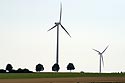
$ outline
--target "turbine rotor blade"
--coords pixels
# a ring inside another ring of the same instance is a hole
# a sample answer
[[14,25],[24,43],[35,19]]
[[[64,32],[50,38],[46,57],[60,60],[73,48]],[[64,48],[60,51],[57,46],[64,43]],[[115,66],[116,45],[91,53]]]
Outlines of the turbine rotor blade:
[[67,30],[60,24],[61,26],[70,37],[71,37]]
[[94,49],[93,50],[95,51],[99,53],[100,53],[98,50]]
[[103,62],[103,66],[104,68],[104,63],[103,56],[101,54],[102,64]]
[[62,12],[62,3],[60,3],[60,17],[59,21],[61,24]]
[[58,25],[56,25],[54,26],[47,31],[49,31],[56,27]]
[[101,53],[103,54],[105,52],[109,45],[104,49],[105,50]]

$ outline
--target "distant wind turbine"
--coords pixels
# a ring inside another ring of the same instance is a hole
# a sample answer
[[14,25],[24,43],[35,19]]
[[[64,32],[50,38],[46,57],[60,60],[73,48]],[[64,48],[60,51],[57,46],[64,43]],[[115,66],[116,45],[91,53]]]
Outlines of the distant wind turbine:
[[105,51],[101,52],[95,49],[92,49],[97,52],[98,52],[98,53],[100,56],[100,60],[99,71],[101,74],[101,62],[103,62],[103,67],[104,65],[103,55],[101,55],[105,52],[109,45],[103,50]]
[[62,13],[62,3],[60,3],[60,17],[59,22],[55,22],[55,26],[54,26],[47,31],[49,31],[55,28],[56,26],[57,30],[57,42],[56,55],[56,64],[60,63],[59,62],[59,25],[63,28],[66,33],[71,37],[69,33],[68,32],[61,23]]

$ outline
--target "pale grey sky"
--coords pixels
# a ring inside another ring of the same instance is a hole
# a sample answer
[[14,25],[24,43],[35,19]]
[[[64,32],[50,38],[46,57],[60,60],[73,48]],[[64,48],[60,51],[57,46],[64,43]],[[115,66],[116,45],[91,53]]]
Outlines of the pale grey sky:
[[104,58],[105,64],[104,68],[102,68],[102,72],[116,72],[125,71],[125,59],[124,61],[125,55],[125,37],[124,39],[125,31],[125,10],[124,12],[125,6],[125,0],[0,0],[0,60],[0,67],[1,69],[6,67],[6,64],[11,63],[15,69],[20,68],[27,68],[34,71],[36,64],[40,63],[44,65],[46,71],[51,71],[51,66],[55,63],[56,53],[56,29],[51,30],[53,31],[47,32],[48,28],[49,29],[59,20],[60,2],[62,2],[63,9],[62,14],[62,24],[67,30],[71,34],[72,38],[71,38],[60,28],[60,50],[59,63],[61,68],[60,71],[67,71],[66,67],[68,63],[72,62],[76,68],[75,71],[95,72],[99,72],[99,57],[97,53],[92,50],[92,48],[102,51],[108,44],[109,47],[104,54]]

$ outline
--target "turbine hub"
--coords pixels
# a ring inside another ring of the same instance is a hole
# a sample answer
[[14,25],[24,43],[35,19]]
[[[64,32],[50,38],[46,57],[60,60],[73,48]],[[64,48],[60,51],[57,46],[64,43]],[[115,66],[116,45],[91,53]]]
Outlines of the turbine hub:
[[101,55],[103,54],[99,52],[98,54]]
[[56,26],[57,25],[61,24],[59,22],[55,22]]

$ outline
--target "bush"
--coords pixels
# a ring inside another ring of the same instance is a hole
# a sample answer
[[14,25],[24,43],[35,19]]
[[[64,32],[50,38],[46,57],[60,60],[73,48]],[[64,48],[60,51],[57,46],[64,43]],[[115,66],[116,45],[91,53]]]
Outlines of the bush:
[[26,68],[24,69],[19,68],[18,70],[12,70],[8,72],[11,73],[32,73],[32,71],[30,71],[27,69]]
[[6,73],[6,70],[2,69],[0,69],[0,73]]

